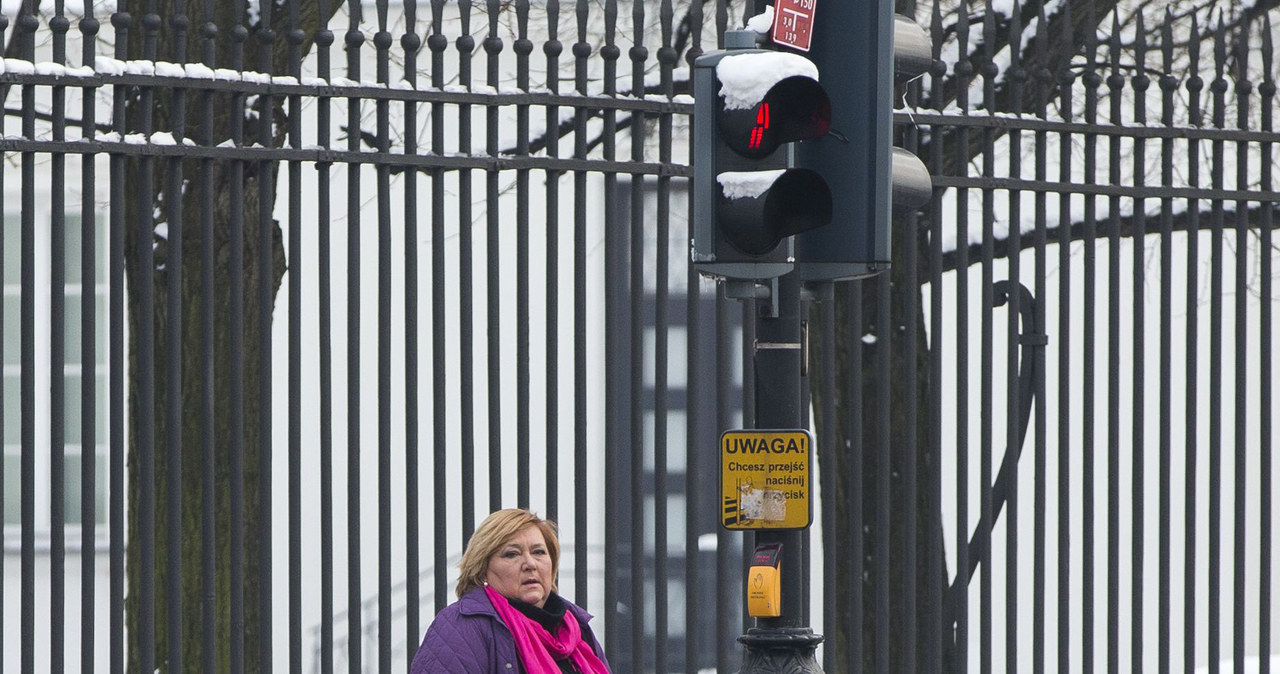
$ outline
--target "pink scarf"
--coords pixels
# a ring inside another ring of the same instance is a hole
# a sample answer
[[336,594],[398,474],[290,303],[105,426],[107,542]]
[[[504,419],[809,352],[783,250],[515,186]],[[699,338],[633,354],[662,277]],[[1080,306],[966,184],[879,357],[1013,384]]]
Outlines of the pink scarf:
[[485,590],[503,623],[509,628],[515,640],[526,674],[561,674],[556,661],[569,655],[578,672],[585,674],[609,674],[608,670],[586,641],[582,639],[581,627],[572,612],[568,612],[554,635],[511,605],[509,601],[491,587],[486,586]]

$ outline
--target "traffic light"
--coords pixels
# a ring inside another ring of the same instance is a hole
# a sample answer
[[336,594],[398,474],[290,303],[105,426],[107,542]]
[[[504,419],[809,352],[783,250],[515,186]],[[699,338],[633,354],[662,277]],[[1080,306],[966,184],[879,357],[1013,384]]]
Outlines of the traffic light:
[[823,178],[812,170],[793,168],[791,142],[825,136],[830,126],[831,105],[826,91],[817,83],[818,71],[812,61],[793,53],[754,49],[755,32],[745,31],[727,33],[725,50],[708,53],[695,61],[694,76],[695,99],[692,262],[701,273],[724,279],[765,280],[786,274],[793,269],[791,236],[829,223],[832,215],[832,194]]
[[823,68],[823,82],[832,101],[831,134],[797,146],[796,165],[823,175],[832,189],[833,222],[828,226],[807,231],[795,237],[795,272],[805,281],[832,281],[864,277],[889,268],[892,212],[922,207],[932,196],[932,183],[926,168],[913,154],[892,145],[894,87],[925,71],[932,62],[930,43],[922,28],[909,19],[894,13],[891,0],[823,3],[820,18],[814,24],[810,57]]

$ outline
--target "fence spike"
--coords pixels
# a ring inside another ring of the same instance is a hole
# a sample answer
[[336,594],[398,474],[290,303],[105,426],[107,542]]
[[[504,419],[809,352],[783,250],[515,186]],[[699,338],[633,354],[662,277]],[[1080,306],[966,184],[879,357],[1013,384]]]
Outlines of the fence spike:
[[1272,74],[1273,70],[1273,47],[1272,30],[1270,13],[1263,14],[1262,46],[1263,76],[1264,82],[1271,82],[1273,78]]
[[1148,46],[1146,36],[1145,23],[1143,15],[1140,11],[1136,16],[1135,47],[1135,78],[1140,77],[1145,77],[1146,69],[1146,57]]
[[1249,25],[1241,25],[1235,45],[1235,64],[1237,88],[1241,96],[1247,96],[1252,90],[1252,84],[1249,67],[1250,35]]
[[1214,30],[1214,52],[1216,80],[1224,80],[1227,55],[1226,42],[1226,31],[1223,13],[1219,11],[1217,26]]
[[1112,30],[1108,41],[1109,51],[1113,74],[1117,73],[1120,68],[1121,56],[1123,45],[1121,37],[1121,24],[1118,6],[1112,9]]
[[1163,68],[1165,76],[1171,76],[1174,68],[1173,33],[1173,16],[1171,8],[1166,7],[1164,21],[1161,27],[1161,50],[1163,58]]

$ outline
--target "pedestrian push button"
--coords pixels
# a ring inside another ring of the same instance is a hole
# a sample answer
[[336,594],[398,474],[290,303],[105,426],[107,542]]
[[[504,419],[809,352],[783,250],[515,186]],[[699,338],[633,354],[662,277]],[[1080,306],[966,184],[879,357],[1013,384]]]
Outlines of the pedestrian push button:
[[748,612],[753,618],[775,618],[781,616],[781,579],[780,575],[781,543],[756,546],[753,556],[752,564],[747,575],[747,594]]

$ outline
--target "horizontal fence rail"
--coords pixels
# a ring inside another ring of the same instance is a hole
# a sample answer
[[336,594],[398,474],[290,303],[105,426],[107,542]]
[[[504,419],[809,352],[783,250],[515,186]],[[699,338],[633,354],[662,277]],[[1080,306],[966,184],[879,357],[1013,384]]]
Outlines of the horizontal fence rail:
[[[0,562],[0,668],[4,671],[406,671],[433,616],[452,601],[459,557],[480,520],[498,507],[524,506],[560,523],[560,593],[588,609],[615,672],[736,672],[747,618],[742,580],[754,541],[720,526],[715,492],[719,432],[754,425],[755,301],[732,300],[689,267],[690,63],[763,3],[679,1],[314,0],[75,3],[22,0],[0,12],[0,217],[3,556]],[[811,291],[805,395],[818,447],[816,525],[808,534],[810,624],[826,637],[820,653],[826,671],[1273,671],[1278,666],[1274,549],[1275,242],[1273,8],[1175,0],[1163,12],[1134,1],[1044,3],[938,0],[915,5],[934,43],[934,68],[898,91],[897,140],[931,169],[934,200],[896,222],[890,272]]]

